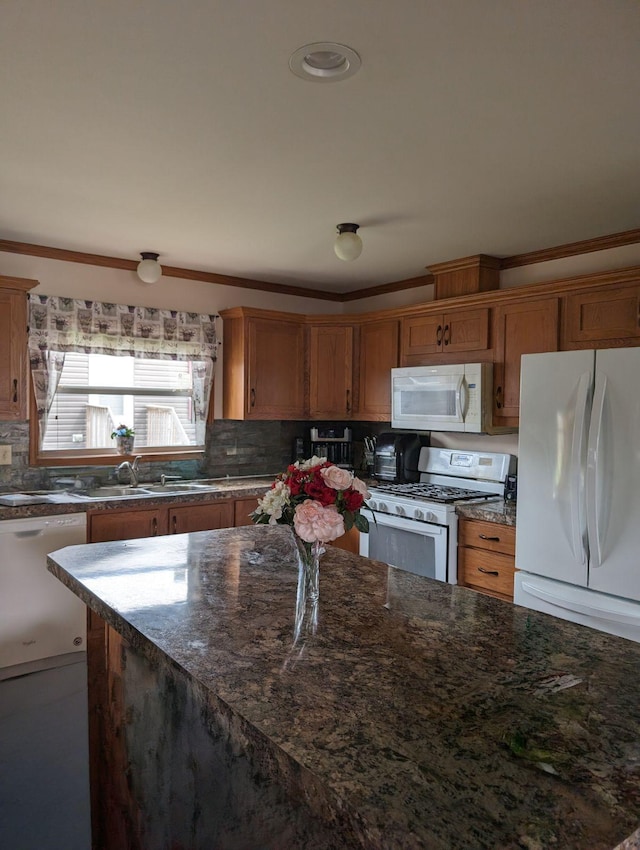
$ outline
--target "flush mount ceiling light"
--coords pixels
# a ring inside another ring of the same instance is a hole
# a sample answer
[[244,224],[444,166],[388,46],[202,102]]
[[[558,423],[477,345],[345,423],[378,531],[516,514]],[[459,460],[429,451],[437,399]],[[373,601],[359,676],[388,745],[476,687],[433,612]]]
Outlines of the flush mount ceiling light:
[[295,51],[290,57],[289,66],[292,72],[303,79],[318,82],[328,82],[342,80],[355,74],[361,66],[361,60],[358,54],[350,47],[336,43],[328,42],[319,42],[306,45]]
[[357,259],[361,254],[363,245],[362,240],[357,233],[359,225],[351,223],[342,223],[337,226],[338,235],[335,240],[334,249],[338,258],[345,261],[351,261]]
[[136,270],[139,278],[142,282],[150,284],[156,283],[160,278],[162,274],[162,268],[158,261],[159,254],[152,252],[141,252],[142,259],[139,263]]

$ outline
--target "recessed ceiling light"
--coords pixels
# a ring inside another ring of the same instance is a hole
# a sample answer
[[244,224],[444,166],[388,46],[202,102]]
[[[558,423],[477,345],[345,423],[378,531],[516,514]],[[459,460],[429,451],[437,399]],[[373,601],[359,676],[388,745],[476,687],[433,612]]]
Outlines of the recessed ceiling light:
[[319,42],[302,46],[292,54],[289,61],[289,66],[292,72],[303,79],[319,82],[328,82],[346,79],[354,74],[359,70],[361,63],[359,55],[350,47],[332,42]]

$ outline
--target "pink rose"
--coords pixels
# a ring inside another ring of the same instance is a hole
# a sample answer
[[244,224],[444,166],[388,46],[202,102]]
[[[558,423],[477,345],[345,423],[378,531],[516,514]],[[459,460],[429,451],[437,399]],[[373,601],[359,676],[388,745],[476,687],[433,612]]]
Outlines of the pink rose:
[[351,483],[351,487],[362,495],[365,500],[370,498],[370,494],[365,483],[357,477],[354,477]]
[[333,466],[320,469],[320,473],[326,485],[335,490],[344,490],[352,485],[352,476],[350,472],[345,469]]
[[294,515],[294,528],[299,537],[306,542],[312,543],[317,541],[324,542],[329,542],[343,535],[345,531],[343,518],[334,505],[325,507],[321,503],[308,499],[296,507]]

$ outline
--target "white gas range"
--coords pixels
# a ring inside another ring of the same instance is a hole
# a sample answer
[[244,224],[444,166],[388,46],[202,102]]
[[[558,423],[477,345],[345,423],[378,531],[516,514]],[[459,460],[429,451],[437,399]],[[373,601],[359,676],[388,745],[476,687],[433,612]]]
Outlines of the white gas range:
[[514,472],[515,458],[509,454],[453,450],[431,447],[421,448],[418,466],[420,482],[402,484],[382,483],[369,488],[371,495],[365,513],[370,523],[369,533],[360,535],[360,554],[418,574],[453,584],[457,584],[457,504],[480,502],[502,497],[507,475]]

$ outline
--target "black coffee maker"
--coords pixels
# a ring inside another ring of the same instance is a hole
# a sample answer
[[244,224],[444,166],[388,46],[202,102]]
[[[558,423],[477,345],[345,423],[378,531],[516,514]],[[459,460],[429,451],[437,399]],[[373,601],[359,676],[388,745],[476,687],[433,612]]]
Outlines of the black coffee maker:
[[374,462],[373,477],[381,481],[395,483],[407,483],[419,481],[418,463],[421,447],[430,445],[430,434],[387,432],[378,435],[374,455]]

